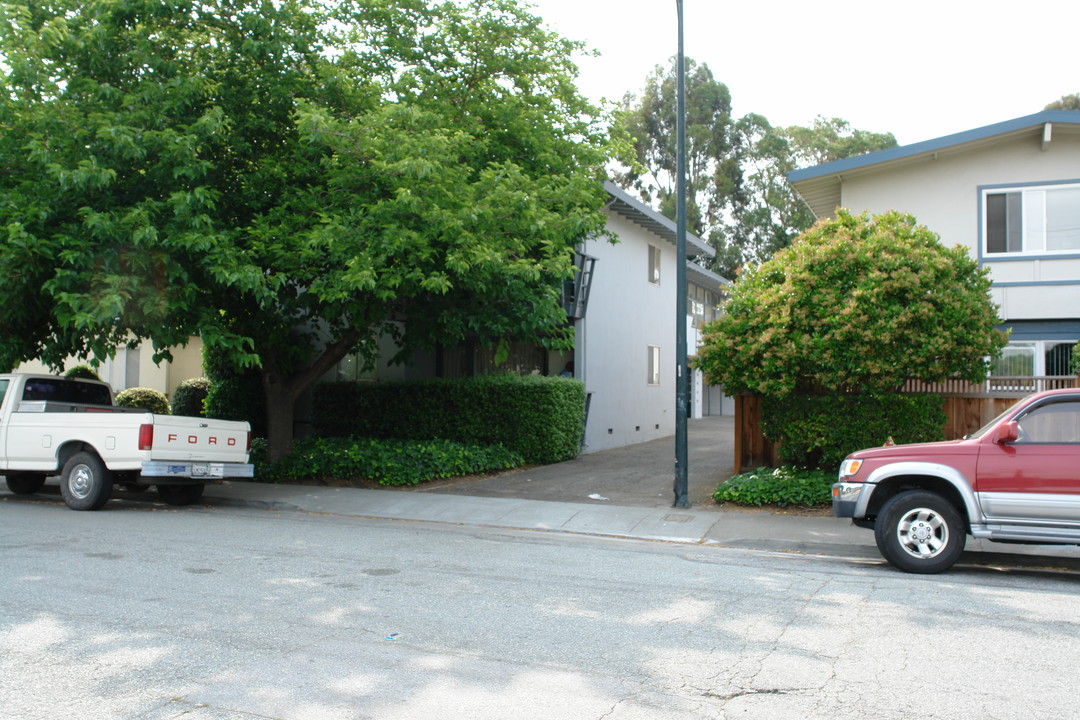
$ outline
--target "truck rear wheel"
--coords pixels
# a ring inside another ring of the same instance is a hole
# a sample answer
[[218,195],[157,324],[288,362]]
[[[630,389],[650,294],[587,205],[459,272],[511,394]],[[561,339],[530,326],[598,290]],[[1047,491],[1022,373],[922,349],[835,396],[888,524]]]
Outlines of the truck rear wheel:
[[65,463],[61,476],[60,490],[63,500],[72,510],[99,510],[111,497],[113,486],[112,474],[97,455],[90,452],[78,452]]
[[41,490],[45,483],[45,476],[32,473],[18,473],[5,476],[6,483],[11,492],[21,495],[30,495],[36,493]]
[[965,545],[966,535],[960,515],[950,502],[935,492],[912,490],[897,494],[883,505],[875,523],[875,539],[880,552],[890,564],[906,572],[927,574],[945,571],[959,559]]
[[157,485],[158,493],[162,500],[168,504],[178,506],[184,506],[196,503],[201,497],[204,491],[205,485],[201,484],[177,485]]

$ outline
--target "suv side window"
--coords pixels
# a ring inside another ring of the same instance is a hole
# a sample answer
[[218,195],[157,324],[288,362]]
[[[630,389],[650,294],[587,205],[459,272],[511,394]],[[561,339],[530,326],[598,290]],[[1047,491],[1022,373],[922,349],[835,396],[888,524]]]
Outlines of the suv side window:
[[1080,400],[1069,400],[1039,406],[1018,420],[1021,432],[1018,442],[1027,443],[1048,443],[1052,444],[1073,443],[1080,443]]

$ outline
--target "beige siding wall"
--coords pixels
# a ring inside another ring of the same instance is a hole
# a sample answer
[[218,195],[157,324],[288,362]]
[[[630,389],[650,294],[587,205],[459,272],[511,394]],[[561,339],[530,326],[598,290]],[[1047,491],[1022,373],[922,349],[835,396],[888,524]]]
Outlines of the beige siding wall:
[[[978,257],[980,245],[980,186],[1031,184],[1065,180],[1080,180],[1080,135],[1059,133],[1044,149],[1040,139],[1032,136],[942,154],[936,158],[923,158],[878,172],[868,172],[844,177],[841,186],[841,204],[856,213],[865,210],[877,213],[892,209],[913,213],[920,222],[939,234],[946,245],[964,245],[974,257]],[[1074,318],[1080,303],[1080,285],[1065,285],[1061,282],[1080,283],[1080,258],[983,261],[995,283],[1033,283],[1028,286],[996,287],[992,294],[1004,320]]]

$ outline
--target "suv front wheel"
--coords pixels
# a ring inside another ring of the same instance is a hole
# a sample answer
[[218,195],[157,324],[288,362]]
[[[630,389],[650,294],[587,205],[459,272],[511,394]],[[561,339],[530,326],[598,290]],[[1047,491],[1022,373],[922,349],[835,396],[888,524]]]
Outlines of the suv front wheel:
[[906,572],[930,574],[945,571],[958,560],[964,549],[966,535],[960,515],[951,503],[936,493],[920,490],[912,490],[897,494],[882,506],[875,523],[875,539],[880,552],[890,564]]

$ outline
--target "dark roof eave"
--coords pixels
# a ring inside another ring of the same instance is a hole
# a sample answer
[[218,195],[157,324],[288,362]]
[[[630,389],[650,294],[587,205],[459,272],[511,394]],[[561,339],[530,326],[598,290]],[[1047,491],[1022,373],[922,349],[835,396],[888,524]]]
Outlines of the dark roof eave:
[[[676,224],[668,218],[662,215],[630,195],[610,181],[604,181],[604,188],[612,198],[609,208],[616,213],[674,245],[676,244]],[[709,244],[692,233],[686,232],[686,251],[688,257],[702,256],[713,257],[716,251]]]

